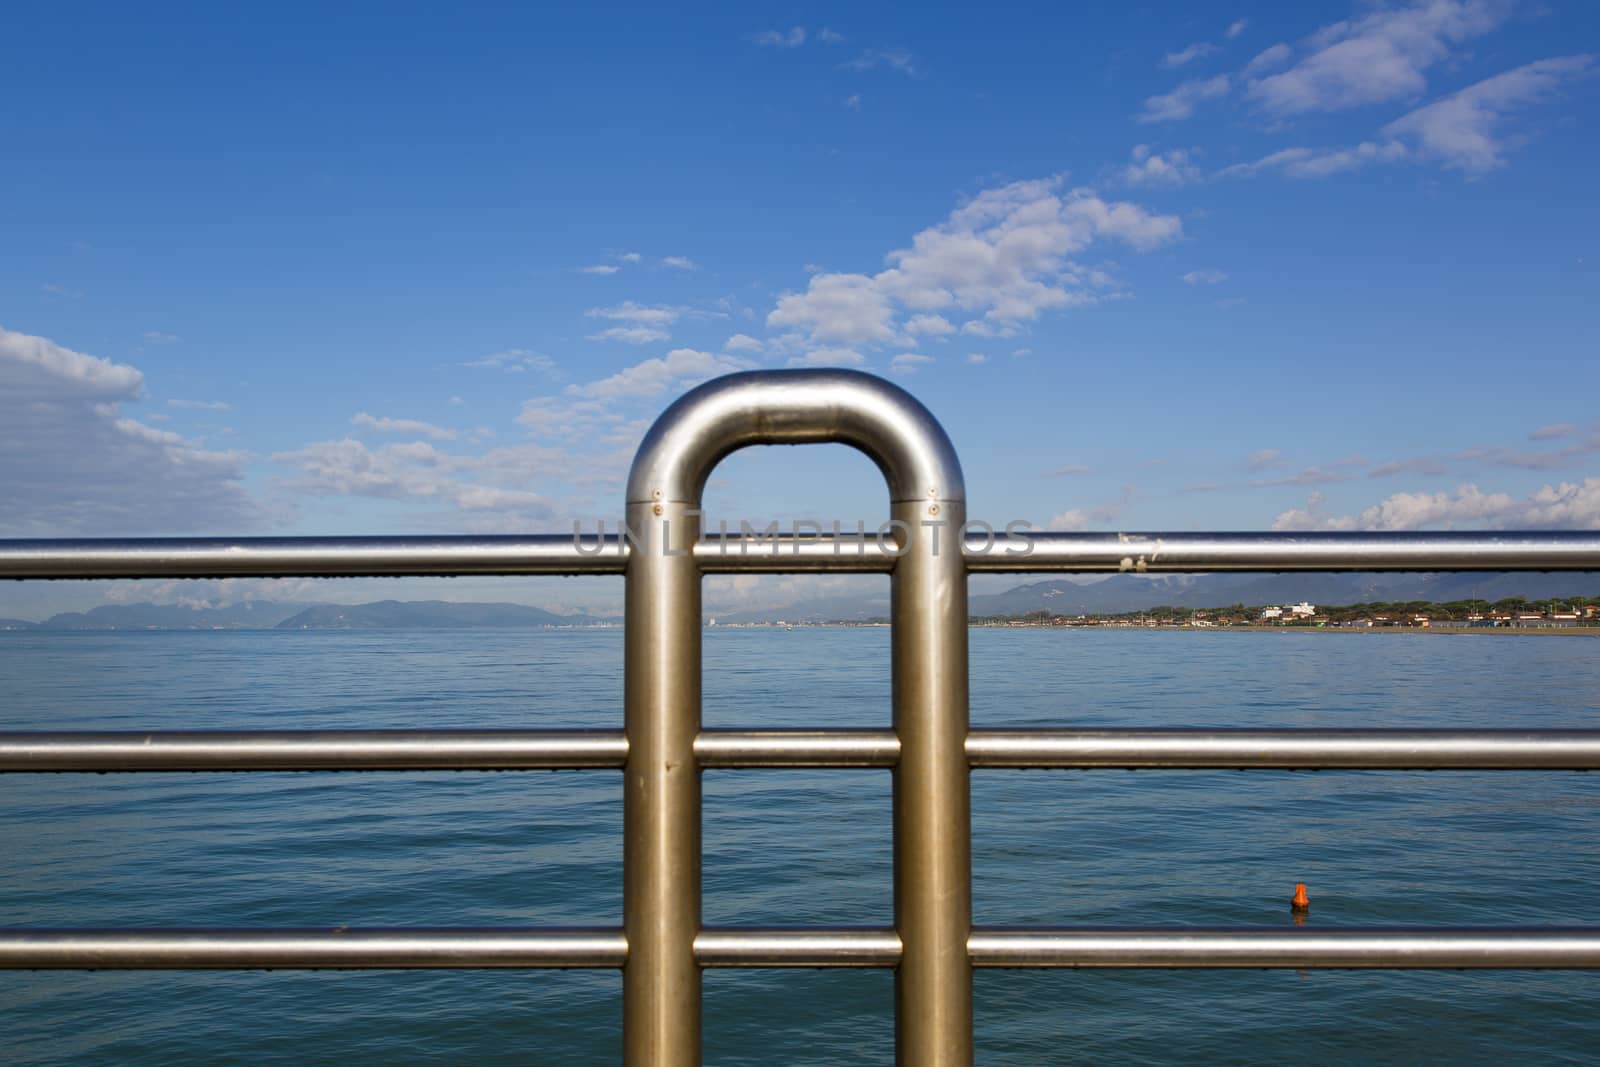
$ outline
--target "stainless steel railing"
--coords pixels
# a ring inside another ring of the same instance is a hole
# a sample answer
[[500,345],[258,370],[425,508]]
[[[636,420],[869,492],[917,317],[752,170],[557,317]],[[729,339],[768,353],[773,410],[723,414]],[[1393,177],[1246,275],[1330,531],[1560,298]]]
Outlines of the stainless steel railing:
[[[700,980],[703,967],[894,967],[897,1059],[910,1065],[970,1064],[974,967],[1600,967],[1600,928],[1144,928],[974,929],[971,918],[969,774],[973,768],[1064,767],[1594,770],[1600,767],[1600,730],[969,730],[965,576],[976,571],[1091,572],[1414,570],[1600,570],[1600,535],[1592,533],[1402,534],[968,534],[959,542],[926,537],[781,536],[775,539],[705,539],[697,521],[702,488],[716,462],[746,444],[842,441],[865,451],[883,471],[900,531],[963,529],[964,489],[958,459],[938,423],[909,395],[882,380],[844,370],[738,374],[706,384],[673,404],[644,439],[626,493],[629,538],[507,537],[186,539],[0,541],[0,579],[456,575],[621,574],[626,576],[625,706],[623,731],[484,730],[0,733],[0,771],[620,769],[624,775],[624,913],[621,927],[593,929],[0,930],[0,968],[446,968],[621,967],[624,977],[624,1058],[630,1064],[697,1064],[700,1050]],[[876,767],[894,770],[894,926],[881,929],[717,929],[701,925],[700,774],[705,768]],[[889,573],[892,583],[893,728],[889,730],[702,730],[700,722],[700,577],[725,572],[851,571]]]

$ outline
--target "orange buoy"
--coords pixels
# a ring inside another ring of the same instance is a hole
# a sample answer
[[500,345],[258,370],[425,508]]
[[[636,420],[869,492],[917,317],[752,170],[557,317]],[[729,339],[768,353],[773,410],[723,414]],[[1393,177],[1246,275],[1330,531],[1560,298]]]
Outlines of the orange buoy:
[[1309,900],[1305,883],[1295,883],[1294,892],[1291,902],[1291,910],[1297,912],[1304,912],[1309,910]]

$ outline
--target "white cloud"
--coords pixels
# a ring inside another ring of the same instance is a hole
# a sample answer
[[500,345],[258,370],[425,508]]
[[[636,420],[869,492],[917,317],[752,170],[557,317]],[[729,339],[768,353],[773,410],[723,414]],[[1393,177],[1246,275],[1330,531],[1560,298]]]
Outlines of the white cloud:
[[179,336],[172,333],[156,330],[150,330],[144,332],[142,336],[147,343],[156,344],[166,344],[175,343],[181,340]]
[[1319,149],[1296,147],[1279,150],[1251,163],[1233,165],[1218,172],[1220,177],[1251,176],[1266,170],[1276,170],[1293,178],[1320,178],[1362,167],[1372,163],[1396,162],[1408,158],[1410,153],[1404,144],[1392,140],[1383,142],[1363,142],[1353,147],[1334,149]]
[[1165,154],[1155,152],[1145,145],[1137,145],[1132,151],[1133,161],[1121,171],[1122,180],[1129,185],[1162,186],[1177,186],[1196,180],[1200,177],[1200,170],[1192,161],[1187,149],[1174,149]]
[[1244,73],[1248,78],[1282,66],[1291,58],[1293,51],[1287,44],[1280,43],[1269,47],[1258,53],[1244,68]]
[[595,275],[612,275],[618,273],[621,268],[612,264],[597,264],[579,268],[580,273]]
[[1357,19],[1342,21],[1320,29],[1304,43],[1308,54],[1288,70],[1251,82],[1246,95],[1272,115],[1287,116],[1307,112],[1340,110],[1421,93],[1426,87],[1425,69],[1449,57],[1453,47],[1493,29],[1505,16],[1509,6],[1496,0],[1420,0],[1407,6],[1380,10]]
[[795,26],[787,30],[768,30],[752,35],[751,41],[759,46],[786,48],[797,48],[803,46],[807,39],[807,32],[803,26]]
[[595,334],[587,335],[586,340],[617,341],[632,344],[647,344],[667,340],[670,336],[668,331],[654,327],[636,326],[632,327],[614,327],[603,330]]
[[622,398],[655,396],[671,387],[684,386],[747,367],[747,362],[730,356],[714,354],[687,348],[673,349],[665,357],[645,360],[604,379],[583,385],[569,386],[567,395],[596,400],[613,400]]
[[[910,343],[913,335],[939,335],[952,328],[976,336],[1014,336],[1020,325],[1048,310],[1095,303],[1116,287],[1113,277],[1103,269],[1085,267],[1069,258],[1099,242],[1119,242],[1141,250],[1156,247],[1182,235],[1178,217],[1154,214],[1134,203],[1104,200],[1085,188],[1063,191],[1060,177],[1016,182],[980,193],[941,223],[915,234],[909,247],[888,253],[888,268],[876,274],[823,273],[812,276],[805,291],[782,294],[767,320],[768,327],[789,332],[776,341],[788,350]],[[944,315],[951,310],[979,316],[956,327]],[[901,313],[911,316],[901,327],[896,323]]]
[[1287,465],[1279,449],[1262,449],[1251,454],[1247,459],[1247,467],[1252,471],[1266,470]]
[[1594,58],[1585,54],[1537,61],[1487,79],[1416,110],[1387,125],[1382,132],[1391,137],[1413,139],[1420,155],[1441,160],[1445,165],[1479,173],[1503,165],[1503,144],[1495,138],[1496,129],[1506,114],[1519,107],[1534,103],[1551,94],[1563,81],[1588,71]]
[[1473,484],[1463,484],[1451,493],[1397,493],[1354,515],[1332,516],[1323,512],[1324,496],[1314,493],[1305,508],[1282,512],[1273,523],[1274,530],[1407,530],[1427,528],[1485,527],[1507,529],[1532,528],[1600,529],[1600,478],[1586,478],[1583,482],[1544,486],[1529,496],[1520,500],[1504,493],[1483,493]]
[[626,251],[617,254],[616,258],[621,262],[631,264],[636,264],[642,261],[642,255],[637,252]]
[[904,325],[905,332],[913,336],[945,336],[955,332],[955,327],[946,319],[942,316],[934,314],[923,314],[910,317]]
[[1213,285],[1220,284],[1228,279],[1228,275],[1223,271],[1212,269],[1196,270],[1185,273],[1181,280],[1190,285]]
[[832,274],[814,274],[805,292],[784,294],[767,318],[768,327],[802,329],[820,341],[851,343],[887,341],[894,337],[893,315],[889,300],[875,279],[861,274]]
[[403,418],[376,417],[362,411],[351,418],[352,425],[385,433],[419,434],[435,440],[454,440],[458,436],[456,431],[423,421]]
[[585,312],[586,316],[628,322],[634,324],[664,327],[674,323],[684,314],[684,309],[666,305],[642,305],[630,300],[609,308],[592,308]]
[[1052,516],[1046,525],[1047,529],[1066,532],[1078,532],[1086,530],[1094,525],[1113,521],[1120,517],[1132,501],[1134,494],[1133,487],[1124,487],[1122,497],[1118,500],[1087,508],[1074,508]]
[[934,362],[933,358],[924,355],[912,353],[903,353],[893,357],[889,368],[892,373],[903,374],[913,374],[918,367]]
[[1199,103],[1227,96],[1231,87],[1231,81],[1228,75],[1220,74],[1211,78],[1186,81],[1169,93],[1153,96],[1146,100],[1143,109],[1135,118],[1142,123],[1151,123],[1181,120],[1191,117]]
[[512,348],[463,363],[464,367],[501,369],[508,372],[519,373],[531,370],[553,377],[559,376],[559,371],[552,358],[534,351],[521,348]]
[[817,32],[816,39],[819,43],[828,44],[837,44],[842,43],[846,40],[845,36],[825,26]]
[[762,342],[756,338],[740,333],[728,338],[723,347],[726,352],[758,352],[763,350],[764,346]]
[[667,256],[662,258],[661,262],[663,266],[670,268],[684,270],[693,270],[697,269],[697,265],[694,261],[687,257],[679,256]]
[[861,110],[861,95],[858,93],[849,96],[842,102],[847,109],[858,112]]
[[547,518],[554,510],[547,497],[520,487],[562,473],[566,457],[559,451],[530,444],[498,449],[482,455],[462,455],[444,452],[425,442],[386,444],[374,449],[355,439],[316,442],[298,450],[275,454],[272,459],[300,471],[293,487],[309,493],[397,500],[418,499],[447,504],[466,511],[494,511],[507,520]]
[[1068,464],[1046,472],[1046,476],[1065,476],[1089,473],[1091,469],[1089,466],[1078,464]]
[[231,405],[221,401],[206,401],[182,399],[168,399],[166,402],[168,406],[181,409],[204,410],[210,411],[223,412],[231,410]]
[[1165,54],[1162,61],[1162,66],[1169,68],[1175,68],[1185,65],[1194,60],[1208,56],[1218,51],[1216,46],[1207,42],[1196,42],[1177,52],[1170,52]]
[[1578,429],[1576,425],[1568,423],[1561,423],[1543,426],[1535,430],[1529,435],[1531,440],[1548,440],[1557,439],[1575,434]]
[[1229,25],[1225,33],[1225,37],[1230,40],[1235,39],[1241,35],[1247,28],[1249,24],[1248,18],[1241,18]]
[[237,532],[261,528],[267,516],[242,488],[244,454],[206,450],[180,436],[122,415],[121,405],[141,399],[143,378],[136,368],[68,349],[48,339],[0,328],[0,478],[0,533],[10,536],[100,536],[163,533]]
[[788,362],[788,366],[795,367],[859,366],[865,362],[865,357],[852,349],[842,348],[820,348],[808,351],[802,355],[791,358]]
[[970,353],[966,358],[966,362],[970,365],[981,365],[989,362],[989,356],[982,353]]
[[866,71],[882,66],[910,76],[916,76],[915,57],[907,50],[899,48],[867,49],[855,59],[844,64],[844,68],[859,71]]

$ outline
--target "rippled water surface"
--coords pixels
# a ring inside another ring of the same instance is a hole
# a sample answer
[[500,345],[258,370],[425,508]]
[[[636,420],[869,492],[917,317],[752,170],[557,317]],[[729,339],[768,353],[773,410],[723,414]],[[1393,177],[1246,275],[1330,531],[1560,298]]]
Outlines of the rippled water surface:
[[[1313,924],[1600,924],[1600,776],[1568,773],[983,772],[973,775],[975,920],[984,924],[1288,924],[1287,897],[1295,880],[1311,884]],[[0,925],[613,925],[620,922],[621,798],[617,773],[0,775]],[[618,727],[621,720],[620,630],[383,632],[0,633],[0,729]],[[1568,637],[973,630],[973,724],[987,726],[1600,726],[1600,640]],[[1584,1063],[1600,1061],[1600,976],[1579,972],[1031,972],[980,972],[976,982],[979,1063]],[[0,973],[7,1063],[615,1062],[619,1051],[620,977],[612,972]],[[705,775],[705,920],[723,924],[888,924],[891,915],[888,771],[715,771]],[[888,633],[885,629],[708,630],[704,718],[710,727],[889,725]],[[704,1036],[709,1064],[879,1064],[892,1060],[892,975],[881,972],[709,972]]]

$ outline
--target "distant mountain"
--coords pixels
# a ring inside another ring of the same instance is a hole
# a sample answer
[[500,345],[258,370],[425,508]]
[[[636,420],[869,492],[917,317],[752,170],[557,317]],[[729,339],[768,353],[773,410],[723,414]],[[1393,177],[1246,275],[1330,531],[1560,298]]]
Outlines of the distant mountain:
[[218,608],[143,603],[104,605],[87,611],[56,614],[40,624],[24,624],[29,628],[45,630],[188,630],[273,628],[287,618],[305,609],[305,604],[281,603],[266,601],[246,601]]
[[1116,575],[1085,585],[1062,579],[1026,584],[998,594],[972,596],[969,600],[970,615],[1018,615],[1043,610],[1062,615],[1123,613],[1164,605],[1200,608],[1234,604],[1257,605],[1305,602],[1339,605],[1376,601],[1426,600],[1438,603],[1466,599],[1495,600],[1515,596],[1538,599],[1567,595],[1600,596],[1600,573],[1538,573],[1488,572],[1480,573],[1222,574],[1156,576]]
[[585,625],[616,621],[585,615],[562,616],[534,607],[508,603],[467,603],[436,601],[389,601],[357,605],[319,605],[300,612],[276,624],[278,629],[387,629],[410,628],[535,627]]
[[27,630],[36,628],[37,624],[23,620],[10,619],[0,618],[0,631],[7,630]]

